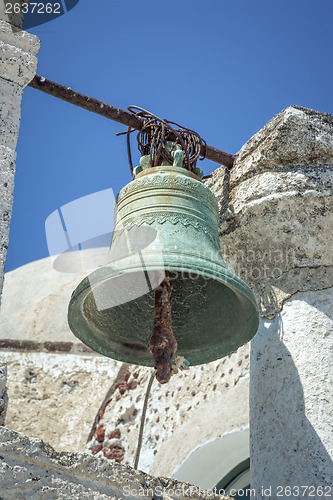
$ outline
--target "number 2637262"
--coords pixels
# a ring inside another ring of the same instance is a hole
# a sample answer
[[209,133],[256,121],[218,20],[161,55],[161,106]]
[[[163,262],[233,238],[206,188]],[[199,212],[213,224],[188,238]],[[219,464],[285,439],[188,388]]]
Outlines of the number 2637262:
[[61,3],[40,3],[36,2],[22,3],[16,2],[18,3],[9,3],[9,2],[5,4],[5,14],[18,14],[20,13],[25,14],[27,13],[31,14],[35,13],[36,14],[61,14]]

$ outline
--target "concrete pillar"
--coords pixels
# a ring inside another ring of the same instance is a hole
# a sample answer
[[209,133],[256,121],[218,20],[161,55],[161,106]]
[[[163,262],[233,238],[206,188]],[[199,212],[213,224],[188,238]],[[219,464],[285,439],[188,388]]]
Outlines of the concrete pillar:
[[16,154],[15,150],[18,137],[20,121],[20,108],[23,89],[29,83],[36,73],[37,61],[36,53],[39,49],[39,39],[35,36],[23,31],[18,28],[21,21],[18,16],[13,16],[10,20],[3,12],[5,2],[2,2],[0,13],[0,50],[1,54],[0,63],[0,298],[3,285],[5,260],[8,246],[9,231],[12,208]]
[[250,363],[250,418],[251,486],[255,491],[253,498],[266,500],[278,498],[332,498],[333,416],[332,396],[333,308],[332,238],[333,134],[333,116],[294,106],[283,110],[243,146],[229,178],[229,201],[227,219],[222,226],[222,239],[227,262],[254,290],[260,303],[262,318],[258,333],[252,341]]

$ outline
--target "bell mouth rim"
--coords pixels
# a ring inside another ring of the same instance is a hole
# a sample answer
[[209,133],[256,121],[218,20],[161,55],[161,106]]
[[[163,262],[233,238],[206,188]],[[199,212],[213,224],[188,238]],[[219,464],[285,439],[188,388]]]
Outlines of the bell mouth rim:
[[[72,294],[68,309],[68,321],[71,329],[76,337],[98,353],[119,361],[145,366],[153,366],[153,359],[146,355],[147,350],[143,351],[134,357],[131,350],[125,354],[119,350],[119,346],[110,339],[110,344],[106,347],[101,345],[93,333],[89,333],[90,327],[84,312],[84,304],[93,289],[109,279],[126,274],[133,274],[138,271],[143,272],[139,266],[133,264],[125,269],[115,268],[109,265],[100,268],[93,272],[81,281]],[[244,332],[242,342],[230,351],[221,353],[211,346],[206,346],[204,360],[197,361],[194,356],[198,353],[193,349],[193,356],[190,350],[183,352],[179,349],[176,355],[184,355],[194,365],[205,364],[227,356],[252,339],[256,333],[259,325],[259,309],[254,294],[244,282],[225,267],[221,265],[216,265],[220,272],[219,279],[216,272],[205,272],[201,266],[200,275],[216,281],[229,288],[231,292],[237,296],[239,301],[248,301],[249,313],[247,317],[243,316]],[[153,264],[145,266],[147,271],[179,271],[180,266],[168,264],[158,266]],[[183,273],[199,275],[199,269],[195,269],[190,265],[182,265]]]
[[[177,259],[179,255],[170,253],[164,256],[166,262],[162,264],[159,262],[147,264],[143,267],[139,267],[137,262],[132,263],[128,262],[129,258],[117,262],[113,265],[111,263],[101,267],[92,272],[79,283],[72,294],[70,302],[86,289],[92,286],[96,286],[103,281],[117,276],[139,272],[157,272],[166,271],[201,275],[209,279],[213,279],[232,289],[236,292],[241,293],[247,297],[256,308],[259,316],[259,307],[253,292],[243,280],[229,270],[225,265],[217,264],[213,261],[209,261],[206,259],[198,260],[197,256],[187,255],[188,264],[179,265],[179,260],[176,264],[171,261]],[[209,262],[210,268],[206,265]],[[123,262],[123,266],[119,265]]]

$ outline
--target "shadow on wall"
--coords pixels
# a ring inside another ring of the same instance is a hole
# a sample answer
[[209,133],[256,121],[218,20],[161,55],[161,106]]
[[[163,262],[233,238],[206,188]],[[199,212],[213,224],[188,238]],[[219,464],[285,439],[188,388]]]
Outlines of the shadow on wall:
[[[291,354],[284,342],[284,332],[280,313],[271,323],[262,323],[256,336],[252,342],[250,373],[250,399],[252,406],[250,413],[251,443],[251,487],[259,487],[255,483],[256,478],[261,481],[260,486],[275,488],[280,485],[294,487],[305,485],[316,487],[328,487],[327,491],[331,496],[332,490],[328,491],[331,479],[331,473],[333,469],[333,463],[322,441],[306,416],[306,412],[303,387],[298,371]],[[317,363],[316,369],[320,371],[320,360],[314,358],[313,362]],[[320,411],[320,401],[316,401],[318,405],[317,411]],[[301,354],[302,342],[299,346]]]

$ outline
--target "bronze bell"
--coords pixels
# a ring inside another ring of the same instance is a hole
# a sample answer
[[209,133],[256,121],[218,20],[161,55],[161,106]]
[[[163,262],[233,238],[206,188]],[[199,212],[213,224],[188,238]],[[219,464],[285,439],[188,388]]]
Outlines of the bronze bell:
[[173,332],[178,345],[177,354],[186,358],[191,365],[206,363],[226,356],[248,341],[255,335],[258,325],[258,308],[254,295],[244,282],[227,269],[221,254],[218,230],[218,206],[216,198],[199,177],[182,166],[182,151],[175,151],[173,165],[165,164],[150,169],[149,156],[143,156],[135,172],[135,179],[122,189],[117,198],[117,216],[107,264],[93,272],[81,282],[73,293],[69,306],[68,319],[70,328],[77,337],[95,351],[112,358],[130,363],[152,366],[154,362],[148,348],[148,341],[154,326],[154,290],[163,280],[167,271],[172,283],[172,318]]

